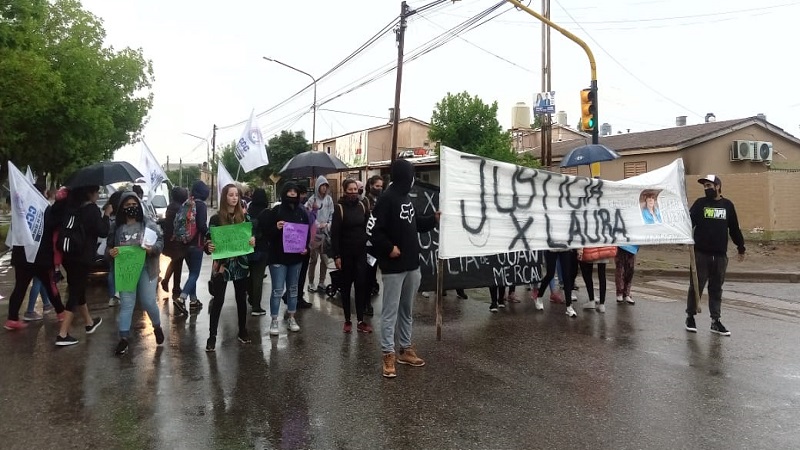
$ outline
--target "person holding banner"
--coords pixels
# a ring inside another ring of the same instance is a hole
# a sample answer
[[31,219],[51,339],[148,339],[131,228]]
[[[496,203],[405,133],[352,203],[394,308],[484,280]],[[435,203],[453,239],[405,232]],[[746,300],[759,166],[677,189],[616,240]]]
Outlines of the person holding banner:
[[573,270],[573,252],[567,249],[563,250],[550,249],[544,252],[546,272],[539,285],[538,289],[534,289],[533,294],[535,297],[535,308],[542,311],[544,308],[542,299],[546,288],[551,286],[551,302],[558,303],[558,299],[554,299],[551,282],[556,275],[557,265],[560,264],[565,275],[562,280],[564,284],[563,291],[564,300],[566,303],[566,314],[570,317],[576,317],[577,315],[572,305],[573,298],[571,294],[573,293],[575,277],[572,276]]
[[[120,277],[132,277],[129,287],[114,281],[120,292],[120,305],[118,323],[120,340],[115,350],[116,355],[123,355],[128,351],[131,324],[134,309],[137,298],[149,317],[152,324],[157,346],[164,342],[165,337],[161,327],[159,306],[157,302],[158,277],[160,272],[159,261],[164,245],[164,238],[160,227],[145,213],[141,200],[136,193],[126,191],[121,194],[114,222],[107,239],[107,253],[113,260],[116,279],[122,281]],[[143,248],[145,254],[144,259],[139,259]],[[120,252],[123,247],[127,247],[124,252]]]
[[[383,355],[383,376],[387,378],[397,377],[395,363],[420,367],[425,365],[425,361],[417,355],[412,343],[413,303],[420,285],[421,279],[419,256],[420,251],[418,233],[430,231],[438,223],[439,211],[435,215],[417,216],[412,200],[409,193],[414,183],[414,169],[412,163],[404,159],[398,159],[390,165],[392,183],[379,199],[368,221],[367,234],[382,273],[383,287],[383,305],[381,319],[381,348]],[[399,352],[395,354],[395,333],[396,329],[400,346]]]
[[297,307],[299,276],[304,257],[309,253],[310,237],[310,222],[305,209],[299,203],[299,188],[293,183],[289,182],[284,185],[280,204],[273,207],[267,221],[266,229],[269,242],[269,251],[268,258],[270,277],[272,281],[272,291],[270,299],[270,313],[272,318],[269,330],[271,336],[279,335],[279,328],[278,317],[281,299],[284,290],[288,291],[287,309],[286,313],[289,331],[299,332],[300,328],[295,318]]
[[[743,261],[745,256],[745,244],[733,202],[721,196],[721,180],[718,176],[711,174],[697,181],[703,185],[705,196],[697,199],[689,210],[694,232],[695,265],[697,276],[698,290],[700,297],[707,282],[709,309],[712,322],[710,332],[729,337],[731,332],[721,323],[721,295],[728,262],[727,251],[729,234],[737,248],[739,261]],[[690,285],[688,290],[685,329],[690,332],[698,332],[694,316],[696,312],[696,301],[694,291],[694,280],[690,276]]]
[[[247,296],[249,288],[249,263],[248,256],[240,254],[229,258],[213,260],[210,286],[212,297],[209,308],[210,317],[209,336],[206,347],[207,352],[215,351],[216,338],[221,311],[225,298],[225,294],[228,281],[233,283],[237,308],[238,326],[238,339],[240,343],[246,344],[251,342],[246,326],[247,310]],[[223,187],[219,213],[212,216],[209,221],[209,232],[206,242],[206,253],[211,254],[218,248],[214,241],[214,228],[234,225],[249,221],[249,217],[244,213],[238,187],[234,184],[229,184]],[[255,247],[255,238],[251,233],[248,243],[249,247]]]
[[347,333],[352,332],[350,291],[353,284],[355,291],[355,301],[358,332],[369,333],[373,331],[371,325],[364,321],[365,306],[369,298],[367,274],[366,243],[366,228],[368,213],[366,206],[359,198],[357,183],[352,179],[346,179],[343,183],[344,196],[338,203],[334,212],[331,229],[332,247],[336,268],[341,275],[339,287],[345,319],[343,331]]

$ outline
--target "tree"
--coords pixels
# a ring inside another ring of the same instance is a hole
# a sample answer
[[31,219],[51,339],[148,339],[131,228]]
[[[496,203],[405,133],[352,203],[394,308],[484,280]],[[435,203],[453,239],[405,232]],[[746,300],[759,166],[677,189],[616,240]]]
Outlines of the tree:
[[175,186],[191,187],[195,181],[200,180],[200,169],[197,164],[188,164],[181,170],[174,170],[165,172],[171,183]]
[[535,115],[534,118],[534,122],[530,125],[531,129],[540,129],[542,126],[543,122],[542,115]]
[[145,117],[152,105],[153,67],[140,50],[127,48],[117,51],[111,47],[104,47],[105,32],[99,19],[87,11],[75,0],[12,0],[5,6],[0,6],[0,160],[4,176],[8,160],[12,160],[19,166],[30,164],[35,172],[61,178],[78,168],[111,157],[116,149],[136,141],[145,123]]
[[268,152],[270,164],[263,168],[261,172],[262,178],[266,180],[272,175],[278,175],[278,173],[288,161],[298,154],[311,150],[311,146],[305,137],[304,132],[296,132],[285,130],[272,137],[268,142]]
[[448,93],[441,101],[437,103],[432,115],[429,139],[433,141],[439,141],[443,145],[465,152],[501,161],[516,163],[517,157],[512,148],[510,134],[502,129],[497,119],[497,101],[488,106],[477,96],[471,96],[466,91],[455,95]]

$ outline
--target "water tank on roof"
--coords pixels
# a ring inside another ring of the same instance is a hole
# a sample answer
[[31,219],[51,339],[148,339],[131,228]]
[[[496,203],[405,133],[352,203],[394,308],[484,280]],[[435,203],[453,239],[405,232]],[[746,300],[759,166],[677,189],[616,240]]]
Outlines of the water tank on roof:
[[558,111],[555,116],[556,116],[556,123],[562,126],[568,126],[567,117],[567,113],[564,111]]
[[761,113],[758,113],[756,117],[761,120],[765,122],[766,122],[767,119],[765,114]]
[[680,127],[681,126],[685,126],[686,124],[686,122],[687,116],[677,116],[676,119],[676,126]]
[[601,125],[600,134],[602,136],[608,136],[612,134],[612,128],[610,124],[608,123],[604,123]]
[[531,124],[531,111],[529,107],[523,102],[517,102],[515,106],[512,109],[512,128],[517,129],[525,129],[530,128]]

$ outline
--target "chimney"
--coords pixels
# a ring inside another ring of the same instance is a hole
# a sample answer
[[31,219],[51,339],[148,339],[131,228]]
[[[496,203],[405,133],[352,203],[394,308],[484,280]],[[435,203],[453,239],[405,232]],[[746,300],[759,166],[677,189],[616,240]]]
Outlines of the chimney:
[[709,123],[716,122],[716,118],[714,114],[710,112],[711,113],[707,113],[705,117],[705,123]]
[[394,115],[395,117],[394,111],[395,111],[393,107],[391,108],[389,108],[389,123],[393,123],[394,121]]
[[676,126],[678,127],[685,126],[686,124],[686,122],[687,116],[677,116],[676,119]]

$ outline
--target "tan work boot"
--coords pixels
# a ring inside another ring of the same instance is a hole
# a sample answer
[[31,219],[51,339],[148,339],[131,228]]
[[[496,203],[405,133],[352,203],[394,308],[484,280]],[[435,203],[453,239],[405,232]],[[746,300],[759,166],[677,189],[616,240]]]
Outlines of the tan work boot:
[[397,362],[401,364],[405,364],[410,365],[414,367],[421,367],[425,365],[425,361],[418,356],[415,351],[413,345],[406,348],[401,348],[397,357]]
[[390,378],[396,377],[395,359],[395,355],[394,351],[389,353],[383,353],[383,377]]

